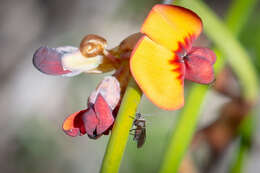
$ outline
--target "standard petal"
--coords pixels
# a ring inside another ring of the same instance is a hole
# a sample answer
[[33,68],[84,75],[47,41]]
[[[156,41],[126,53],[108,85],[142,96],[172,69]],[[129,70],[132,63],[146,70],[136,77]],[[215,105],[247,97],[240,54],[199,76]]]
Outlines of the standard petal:
[[208,84],[214,81],[214,73],[212,65],[212,62],[208,59],[201,56],[191,54],[184,58],[185,66],[185,79],[195,82],[203,84]]
[[82,120],[82,115],[88,110],[83,110],[72,114],[65,119],[62,127],[64,132],[68,135],[74,137],[80,135],[84,135],[86,132],[84,124]]
[[112,110],[111,109],[101,94],[98,94],[96,101],[94,105],[94,110],[95,108],[96,115],[99,121],[99,122],[96,129],[97,135],[99,135],[106,131],[113,123],[114,122],[114,118],[112,114]]
[[210,61],[212,65],[213,64],[214,64],[216,60],[216,55],[211,49],[204,47],[192,47],[192,49],[188,52],[188,56],[192,55],[193,56],[198,56],[202,58],[204,58]]
[[[146,34],[149,38],[173,51],[176,51],[181,48],[190,49],[192,41],[198,37],[202,30],[202,22],[198,15],[193,12],[192,11],[182,7],[172,5],[168,5],[158,4],[153,7],[145,21],[142,26],[141,32]],[[184,47],[180,47],[179,45],[180,44]]]
[[41,47],[34,53],[33,58],[33,65],[40,71],[47,74],[51,75],[55,75],[72,76],[73,74],[77,74],[80,72],[73,72],[69,70],[63,68],[62,61],[62,59],[63,55],[72,52],[77,51],[77,48],[71,47],[69,46],[57,48],[49,48],[45,46],[43,47]]
[[146,95],[154,104],[163,109],[170,110],[174,110],[179,108],[183,106],[184,102],[183,83],[184,76],[183,69],[184,71],[183,64],[175,53],[156,43],[150,39],[146,35],[139,40],[136,46],[131,55],[130,64],[131,73],[135,79],[139,86]]

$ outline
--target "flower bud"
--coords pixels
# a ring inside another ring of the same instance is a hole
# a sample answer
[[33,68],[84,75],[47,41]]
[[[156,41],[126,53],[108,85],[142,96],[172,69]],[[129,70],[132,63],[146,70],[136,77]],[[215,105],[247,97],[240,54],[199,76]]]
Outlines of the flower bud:
[[107,41],[103,38],[97,35],[92,34],[88,34],[90,35],[85,36],[81,42],[80,45],[80,51],[84,56],[88,58],[89,57],[94,57],[98,55],[102,55],[107,45]]

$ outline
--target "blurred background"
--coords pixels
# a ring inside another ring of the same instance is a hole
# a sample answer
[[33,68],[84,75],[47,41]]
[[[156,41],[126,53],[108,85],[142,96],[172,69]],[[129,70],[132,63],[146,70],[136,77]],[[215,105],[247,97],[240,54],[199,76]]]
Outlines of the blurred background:
[[[32,64],[32,56],[35,50],[44,44],[53,47],[67,45],[78,46],[84,36],[91,33],[100,35],[107,39],[109,48],[117,46],[124,38],[138,31],[146,15],[153,5],[162,1],[156,0],[78,0],[72,1],[56,0],[0,0],[0,50],[1,54],[0,73],[0,108],[1,112],[0,121],[0,164],[1,172],[11,173],[18,172],[50,173],[89,172],[93,173],[99,171],[109,136],[104,136],[95,141],[85,136],[72,138],[64,134],[61,128],[62,123],[65,117],[72,113],[85,108],[88,96],[104,75],[83,74],[72,78],[63,78],[44,75],[35,69]],[[145,145],[140,149],[136,149],[136,143],[130,137],[120,172],[128,173],[135,172],[156,172],[158,168],[172,128],[178,111],[171,112],[158,109],[144,97],[139,107],[139,111],[144,114],[147,121],[147,137]],[[241,41],[252,56],[256,67],[260,73],[260,8],[259,3],[241,35]],[[205,108],[201,114],[201,121],[198,130],[208,126],[218,118],[220,108],[230,99],[211,90],[205,101]],[[260,137],[257,133],[260,129],[256,130],[250,155],[245,172],[252,173],[257,173],[260,169]],[[236,144],[236,140],[226,147],[224,153],[213,166],[209,166],[208,172],[218,173],[227,171]],[[207,4],[214,9],[219,16],[223,17],[230,1],[224,0],[206,0]],[[191,155],[198,164],[207,157],[207,146],[201,151]],[[210,42],[203,34],[196,43],[205,46],[210,46]],[[199,166],[195,166],[198,171],[205,168]],[[196,165],[192,162],[187,165]]]

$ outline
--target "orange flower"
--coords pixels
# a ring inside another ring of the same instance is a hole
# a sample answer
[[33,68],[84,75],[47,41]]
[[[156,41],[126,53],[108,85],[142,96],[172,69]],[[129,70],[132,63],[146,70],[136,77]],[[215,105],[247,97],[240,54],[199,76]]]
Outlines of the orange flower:
[[202,21],[195,13],[185,8],[179,6],[158,4],[153,7],[141,28],[141,33],[144,34],[138,42],[131,54],[130,65],[131,72],[139,86],[146,95],[154,104],[163,109],[170,110],[174,110],[180,108],[184,105],[184,79],[188,79],[199,83],[208,84],[214,80],[213,65],[216,58],[214,53],[210,50],[206,48],[192,48],[192,43],[200,34],[202,30]]
[[33,64],[41,72],[52,75],[67,76],[72,76],[77,75],[83,72],[88,73],[101,73],[115,70],[113,76],[106,77],[92,93],[88,100],[87,108],[83,110],[70,115],[65,120],[63,124],[63,131],[70,136],[74,136],[88,134],[89,138],[96,139],[104,134],[108,134],[112,127],[130,76],[130,71],[139,86],[146,95],[154,104],[163,109],[170,110],[174,110],[182,107],[184,103],[184,78],[198,83],[205,84],[211,83],[214,79],[213,65],[216,59],[214,52],[207,48],[192,47],[192,43],[200,34],[202,30],[202,20],[193,12],[180,6],[158,4],[153,7],[141,28],[140,33],[133,34],[125,39],[116,47],[110,50],[105,49],[107,44],[105,39],[99,36],[91,34],[86,36],[82,41],[79,48],[68,46],[55,48],[41,47],[36,51],[33,57]]

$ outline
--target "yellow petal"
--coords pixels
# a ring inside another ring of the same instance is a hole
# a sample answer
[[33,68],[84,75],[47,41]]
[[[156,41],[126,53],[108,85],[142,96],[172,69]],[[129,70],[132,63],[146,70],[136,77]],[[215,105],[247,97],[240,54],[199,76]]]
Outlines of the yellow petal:
[[178,50],[180,42],[186,49],[191,45],[192,41],[198,37],[202,30],[202,23],[200,18],[193,12],[185,8],[177,6],[172,5],[168,5],[158,4],[153,7],[142,26],[141,32],[145,34],[154,41],[163,46],[173,51]]
[[179,108],[183,106],[184,102],[183,83],[183,63],[180,63],[178,58],[175,53],[149,39],[147,36],[143,36],[139,41],[136,46],[131,55],[130,64],[131,72],[139,86],[148,98],[156,105],[161,108],[168,110],[174,110]]

